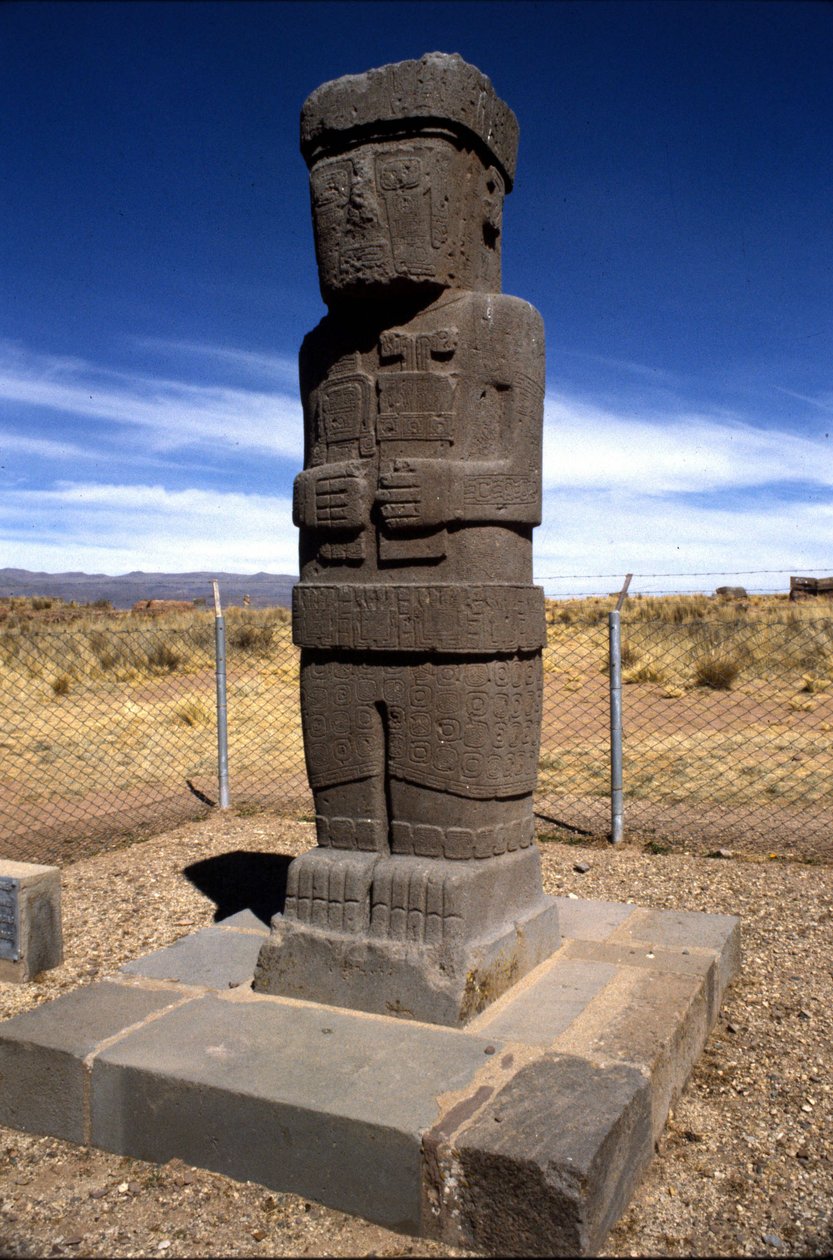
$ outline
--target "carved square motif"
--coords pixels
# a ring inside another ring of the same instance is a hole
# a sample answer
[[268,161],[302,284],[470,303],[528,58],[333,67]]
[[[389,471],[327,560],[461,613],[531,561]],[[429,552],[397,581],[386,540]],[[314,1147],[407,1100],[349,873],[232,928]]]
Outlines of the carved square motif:
[[349,161],[319,163],[311,177],[314,202],[316,207],[341,206],[345,205],[349,196],[351,184],[351,165]]
[[442,773],[455,773],[458,763],[458,753],[454,748],[441,746],[435,750],[433,763],[435,768]]
[[392,191],[409,188],[415,188],[419,186],[422,176],[422,164],[418,156],[405,157],[389,159],[380,163],[379,174],[379,186],[382,191]]
[[358,439],[363,436],[372,435],[372,380],[364,374],[354,374],[349,377],[330,379],[319,389],[319,440],[329,443],[335,443]]

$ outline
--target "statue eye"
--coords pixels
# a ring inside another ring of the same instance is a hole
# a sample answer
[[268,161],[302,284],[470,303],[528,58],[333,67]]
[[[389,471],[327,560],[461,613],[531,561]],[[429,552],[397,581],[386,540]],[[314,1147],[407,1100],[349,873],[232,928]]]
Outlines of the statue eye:
[[331,169],[316,173],[313,179],[313,191],[316,205],[324,206],[336,203],[344,203],[349,195],[350,187],[350,174],[344,165]]

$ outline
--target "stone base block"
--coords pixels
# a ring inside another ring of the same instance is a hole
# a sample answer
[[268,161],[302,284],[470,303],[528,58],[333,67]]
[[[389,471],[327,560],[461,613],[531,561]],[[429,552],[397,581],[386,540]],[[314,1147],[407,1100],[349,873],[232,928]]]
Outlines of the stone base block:
[[552,1256],[593,1254],[625,1208],[654,1151],[654,1141],[707,1038],[726,986],[739,968],[739,926],[733,917],[641,909],[617,904],[558,900],[564,935],[562,947],[460,1030],[259,993],[238,979],[246,956],[252,965],[265,932],[245,914],[131,965],[131,972],[79,989],[0,1025],[0,1123],[162,1163],[174,1157],[233,1177],[297,1193],[396,1229],[487,1254]]
[[296,859],[290,872],[286,912],[273,920],[271,937],[262,947],[253,985],[256,991],[452,1026],[466,1023],[558,948],[560,940],[556,902],[542,893],[538,849],[526,849],[481,861],[460,862],[400,855],[348,854],[321,847]]
[[60,965],[63,960],[60,871],[58,867],[0,860],[0,982],[25,982],[34,978],[38,973]]
[[463,1025],[552,952],[559,942],[557,907],[547,904],[490,938],[445,951],[395,941],[324,932],[282,919],[261,949],[255,976],[255,991],[322,1002],[329,1005],[455,1027]]

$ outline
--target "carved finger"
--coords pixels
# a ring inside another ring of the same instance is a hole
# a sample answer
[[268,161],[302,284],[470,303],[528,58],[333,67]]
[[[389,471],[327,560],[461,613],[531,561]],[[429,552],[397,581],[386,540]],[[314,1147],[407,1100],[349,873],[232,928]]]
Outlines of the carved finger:
[[413,472],[408,473],[386,473],[381,475],[380,479],[380,485],[386,489],[393,489],[400,488],[411,489],[416,487],[418,483],[418,478]]
[[419,496],[415,493],[415,487],[403,487],[399,488],[380,489],[378,496],[379,501],[385,503],[416,503]]
[[417,505],[411,501],[410,502],[394,503],[385,504],[382,508],[382,512],[383,518],[387,521],[408,519],[417,517]]

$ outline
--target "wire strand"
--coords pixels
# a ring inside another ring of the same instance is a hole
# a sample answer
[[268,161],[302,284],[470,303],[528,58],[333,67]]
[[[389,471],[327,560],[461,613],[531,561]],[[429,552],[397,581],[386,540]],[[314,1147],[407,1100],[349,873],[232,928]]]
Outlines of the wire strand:
[[[773,570],[707,571],[672,573],[632,573],[633,578],[660,578],[733,576],[756,575],[794,574],[796,570],[788,568]],[[538,578],[539,581],[622,578],[624,574],[621,572],[589,574],[577,573],[558,575],[546,575]],[[802,573],[827,573],[829,569],[817,568],[805,568]]]

